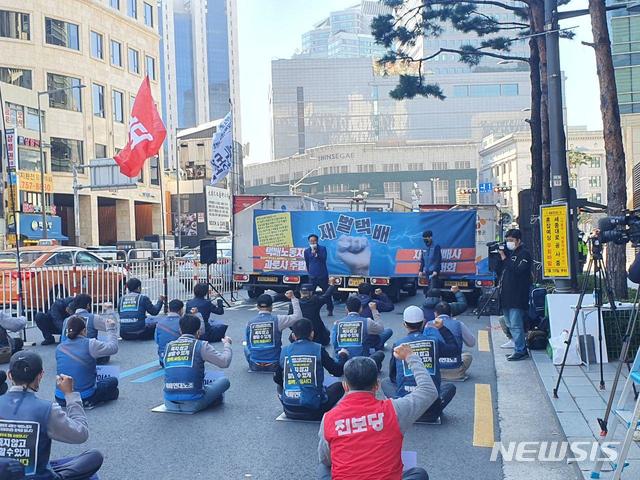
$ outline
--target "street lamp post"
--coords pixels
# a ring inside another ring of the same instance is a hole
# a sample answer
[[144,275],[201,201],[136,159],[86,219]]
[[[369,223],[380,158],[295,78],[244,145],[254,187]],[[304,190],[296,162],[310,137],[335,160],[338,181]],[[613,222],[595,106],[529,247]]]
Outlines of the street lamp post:
[[431,184],[432,196],[432,202],[435,206],[436,202],[436,185],[435,187],[436,182],[440,180],[440,178],[438,177],[431,177],[430,180]]
[[42,114],[40,97],[43,95],[47,95],[77,88],[81,89],[86,87],[86,85],[79,84],[70,87],[47,90],[37,92],[37,103],[39,119],[38,125],[39,139],[40,172],[41,177],[40,186],[41,191],[42,227],[43,231],[42,236],[43,240],[48,238],[48,228],[46,214],[46,204],[45,197],[46,199],[45,182],[45,167],[42,134]]

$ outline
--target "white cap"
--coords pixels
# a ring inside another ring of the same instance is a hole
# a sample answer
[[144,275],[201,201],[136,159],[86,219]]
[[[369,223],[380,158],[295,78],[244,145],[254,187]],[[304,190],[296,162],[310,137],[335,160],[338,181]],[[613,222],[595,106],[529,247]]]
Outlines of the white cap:
[[404,310],[403,317],[403,321],[408,324],[418,324],[424,322],[424,315],[422,309],[417,306],[413,305],[408,307]]

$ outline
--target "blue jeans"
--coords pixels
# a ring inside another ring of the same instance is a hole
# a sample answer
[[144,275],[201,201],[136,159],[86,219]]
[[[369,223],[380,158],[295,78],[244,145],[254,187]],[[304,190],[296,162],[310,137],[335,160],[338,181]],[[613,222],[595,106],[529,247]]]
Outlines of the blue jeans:
[[381,334],[377,335],[368,335],[367,342],[370,347],[376,350],[380,350],[384,349],[384,344],[391,338],[393,334],[393,330],[389,328],[385,328]]
[[249,365],[250,370],[254,371],[275,372],[280,364],[277,362],[269,364],[265,363],[258,364],[252,361],[250,356],[250,352],[249,348],[245,346],[244,349],[245,357]]
[[525,353],[527,350],[525,340],[524,322],[526,313],[524,309],[510,308],[505,308],[503,311],[505,322],[512,336],[515,346],[514,353]]
[[170,400],[165,399],[164,403],[167,410],[190,413],[194,413],[205,409],[209,407],[217,401],[221,401],[224,392],[230,388],[230,381],[226,378],[218,378],[210,385],[204,386],[204,396],[196,400],[175,402]]

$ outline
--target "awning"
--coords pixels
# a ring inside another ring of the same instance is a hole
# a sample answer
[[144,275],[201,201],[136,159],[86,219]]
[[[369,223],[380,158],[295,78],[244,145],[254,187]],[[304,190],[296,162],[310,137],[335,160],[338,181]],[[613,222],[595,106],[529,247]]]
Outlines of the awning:
[[[33,214],[19,213],[19,229],[20,235],[24,236],[29,239],[38,240],[43,238],[43,225],[42,216],[39,214]],[[61,217],[53,215],[47,215],[47,238],[63,241],[68,240],[68,237],[62,234],[61,229]]]

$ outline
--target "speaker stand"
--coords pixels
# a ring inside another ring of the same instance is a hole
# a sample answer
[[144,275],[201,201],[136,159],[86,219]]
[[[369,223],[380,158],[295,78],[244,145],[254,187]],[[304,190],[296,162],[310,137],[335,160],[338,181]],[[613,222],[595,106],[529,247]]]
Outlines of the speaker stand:
[[229,302],[219,290],[214,286],[210,280],[210,265],[212,264],[207,264],[207,282],[209,286],[223,301],[227,307],[231,307],[232,306]]

